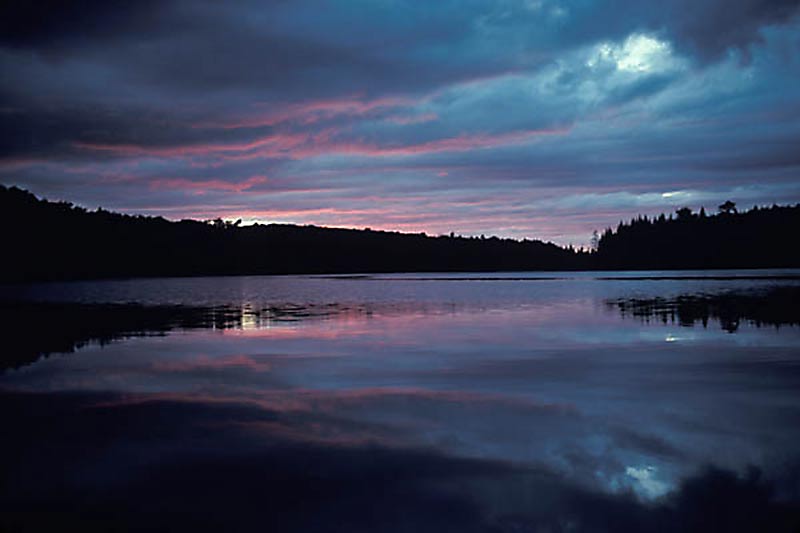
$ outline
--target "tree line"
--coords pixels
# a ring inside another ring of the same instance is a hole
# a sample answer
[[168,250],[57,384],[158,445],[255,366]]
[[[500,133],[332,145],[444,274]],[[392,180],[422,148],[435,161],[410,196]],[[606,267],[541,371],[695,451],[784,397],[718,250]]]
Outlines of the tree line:
[[674,215],[651,218],[641,216],[599,235],[592,250],[578,250],[536,240],[447,236],[281,224],[241,226],[240,221],[169,221],[161,217],[119,214],[102,209],[93,211],[65,202],[43,200],[20,188],[0,186],[0,218],[3,258],[0,262],[0,280],[8,281],[170,276],[262,274],[326,274],[341,273],[575,270],[779,267],[800,266],[800,252],[794,241],[800,227],[800,206],[757,208],[738,214],[734,204],[720,206],[720,213],[711,216],[682,208]]
[[738,212],[735,203],[729,200],[719,206],[717,215],[708,215],[703,207],[696,214],[688,206],[677,210],[675,216],[662,214],[655,218],[640,216],[627,223],[620,223],[616,230],[608,229],[599,237],[593,263],[596,268],[609,269],[700,269],[794,267],[800,266],[800,247],[796,246],[800,225],[800,204],[789,206],[754,207],[746,212]]
[[580,268],[589,254],[534,240],[446,236],[280,224],[257,224],[245,226],[220,220],[208,222],[192,220],[169,221],[161,217],[119,214],[100,209],[92,211],[68,203],[43,200],[24,190],[0,186],[0,219],[3,249],[7,251],[0,267],[0,278],[7,280],[29,280],[128,277],[263,274],[305,274],[381,272],[566,270]]

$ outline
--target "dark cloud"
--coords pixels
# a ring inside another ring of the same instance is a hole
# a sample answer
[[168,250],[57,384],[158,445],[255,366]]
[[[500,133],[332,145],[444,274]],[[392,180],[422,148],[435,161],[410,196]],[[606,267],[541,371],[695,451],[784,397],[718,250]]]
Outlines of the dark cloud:
[[461,80],[539,66],[553,60],[561,52],[603,40],[618,40],[636,31],[662,31],[680,49],[690,51],[704,61],[718,58],[727,48],[744,48],[761,39],[759,32],[764,25],[785,23],[797,13],[796,1],[767,2],[748,0],[725,2],[710,0],[703,2],[670,2],[653,9],[634,2],[610,5],[602,1],[573,4],[512,2],[493,5],[477,2],[384,8],[357,2],[344,4],[332,13],[320,2],[252,4],[243,1],[228,4],[172,2],[144,3],[95,2],[78,6],[56,2],[34,7],[16,3],[4,8],[4,45],[12,50],[31,50],[79,62],[101,65],[115,72],[116,83],[130,83],[190,97],[221,90],[259,90],[279,100],[294,96],[286,90],[300,91],[305,96],[358,91],[373,94],[389,91],[412,91]]
[[33,3],[23,2],[7,2],[0,9],[0,44],[13,48],[46,50],[56,54],[71,47],[114,41],[123,36],[130,38],[148,30],[159,21],[161,8],[168,3],[149,0],[133,3],[117,0],[104,1],[94,0],[70,3],[53,0],[46,0]]
[[[169,111],[158,106],[134,105],[116,106],[111,104],[80,102],[55,106],[27,101],[5,110],[0,128],[0,158],[59,158],[93,160],[130,155],[144,155],[151,149],[154,155],[159,155],[158,150],[175,149],[175,154],[220,150],[241,150],[255,140],[271,136],[273,129],[269,126],[245,129],[214,129],[193,125],[201,120],[189,111]],[[89,150],[86,146],[119,147],[119,151]],[[140,152],[127,153],[125,148],[138,147]]]
[[[541,188],[572,187],[577,195],[608,190],[658,194],[675,185],[731,196],[736,187],[757,183],[770,190],[742,193],[767,202],[800,198],[787,184],[796,177],[797,162],[788,149],[796,139],[796,94],[798,1],[716,0],[675,0],[652,5],[640,2],[478,1],[379,4],[354,0],[331,5],[317,0],[294,2],[170,2],[7,3],[0,12],[0,179],[45,194],[108,207],[184,207],[184,215],[205,215],[213,202],[251,211],[285,208],[285,201],[249,196],[257,192],[329,189],[328,206],[322,198],[293,202],[289,222],[352,224],[363,220],[336,214],[320,219],[319,210],[352,211],[354,189],[401,204],[392,216],[406,227],[435,231],[446,228],[423,226],[424,212],[411,216],[414,191],[450,191],[459,195],[497,195],[513,189],[530,206],[551,193]],[[583,240],[594,228],[583,222],[555,234],[529,235],[566,241]],[[499,219],[516,220],[502,225],[523,227],[518,212],[496,210],[492,221],[474,231],[500,232]],[[271,184],[252,189],[237,185],[266,176]],[[615,209],[635,215],[636,205],[619,201]],[[451,209],[456,225],[468,225],[456,206]]]
[[563,25],[571,40],[615,39],[635,31],[645,31],[656,32],[672,41],[679,50],[690,55],[702,64],[718,60],[730,50],[736,50],[745,55],[749,54],[748,48],[755,43],[762,42],[762,31],[766,26],[786,24],[796,17],[800,9],[800,4],[795,0],[705,0],[700,2],[688,0],[674,0],[651,5],[633,1],[613,2],[586,2],[570,8],[571,20]]
[[711,61],[717,59],[730,49],[736,49],[749,58],[748,46],[762,41],[762,29],[766,26],[783,24],[796,17],[800,9],[800,3],[796,0],[738,0],[734,1],[714,0],[705,2],[682,1],[677,3],[676,9],[670,13],[672,23],[663,23],[674,36],[679,46],[686,47],[704,61]]

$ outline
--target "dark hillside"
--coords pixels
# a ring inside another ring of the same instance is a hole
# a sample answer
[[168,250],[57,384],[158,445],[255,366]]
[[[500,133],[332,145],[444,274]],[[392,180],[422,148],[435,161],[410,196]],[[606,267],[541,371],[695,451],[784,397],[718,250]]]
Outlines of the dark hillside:
[[219,220],[212,223],[188,220],[174,222],[158,217],[123,215],[102,210],[90,211],[67,203],[42,200],[23,190],[0,186],[0,218],[4,256],[0,270],[0,278],[7,280],[26,280],[127,277],[250,274],[459,271],[556,270],[586,268],[589,256],[548,243],[495,238],[431,237],[421,234],[284,225],[256,225],[243,227]]

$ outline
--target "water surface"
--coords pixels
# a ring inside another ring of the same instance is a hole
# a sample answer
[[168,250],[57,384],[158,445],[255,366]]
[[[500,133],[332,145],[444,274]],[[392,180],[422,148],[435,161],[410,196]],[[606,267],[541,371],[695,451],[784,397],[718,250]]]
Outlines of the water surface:
[[164,524],[181,529],[259,529],[262,525],[295,530],[536,530],[707,529],[709,516],[718,516],[712,527],[792,529],[800,496],[800,318],[793,304],[800,294],[800,271],[549,273],[235,277],[78,282],[2,287],[6,368],[0,377],[4,413],[15,431],[5,443],[4,517],[15,527],[70,520],[87,527],[124,523],[133,528]]

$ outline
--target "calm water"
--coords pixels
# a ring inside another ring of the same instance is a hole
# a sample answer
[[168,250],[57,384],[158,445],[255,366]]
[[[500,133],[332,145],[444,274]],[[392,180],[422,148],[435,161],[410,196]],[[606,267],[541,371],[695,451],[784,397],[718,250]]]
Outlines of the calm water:
[[[5,287],[0,292],[13,323],[3,337],[17,339],[4,351],[37,354],[8,365],[0,376],[0,392],[10,437],[4,440],[3,515],[10,529],[67,523],[102,529],[116,523],[146,529],[162,523],[177,529],[394,530],[675,530],[741,526],[792,530],[800,492],[800,329],[793,303],[800,287],[800,271],[722,271],[718,272],[450,274],[313,277],[243,277],[84,282]],[[228,316],[226,320],[175,320],[191,308]],[[115,324],[117,313],[130,307],[150,321]],[[736,506],[750,518],[764,522],[741,522]],[[170,312],[161,325],[153,309]]]

